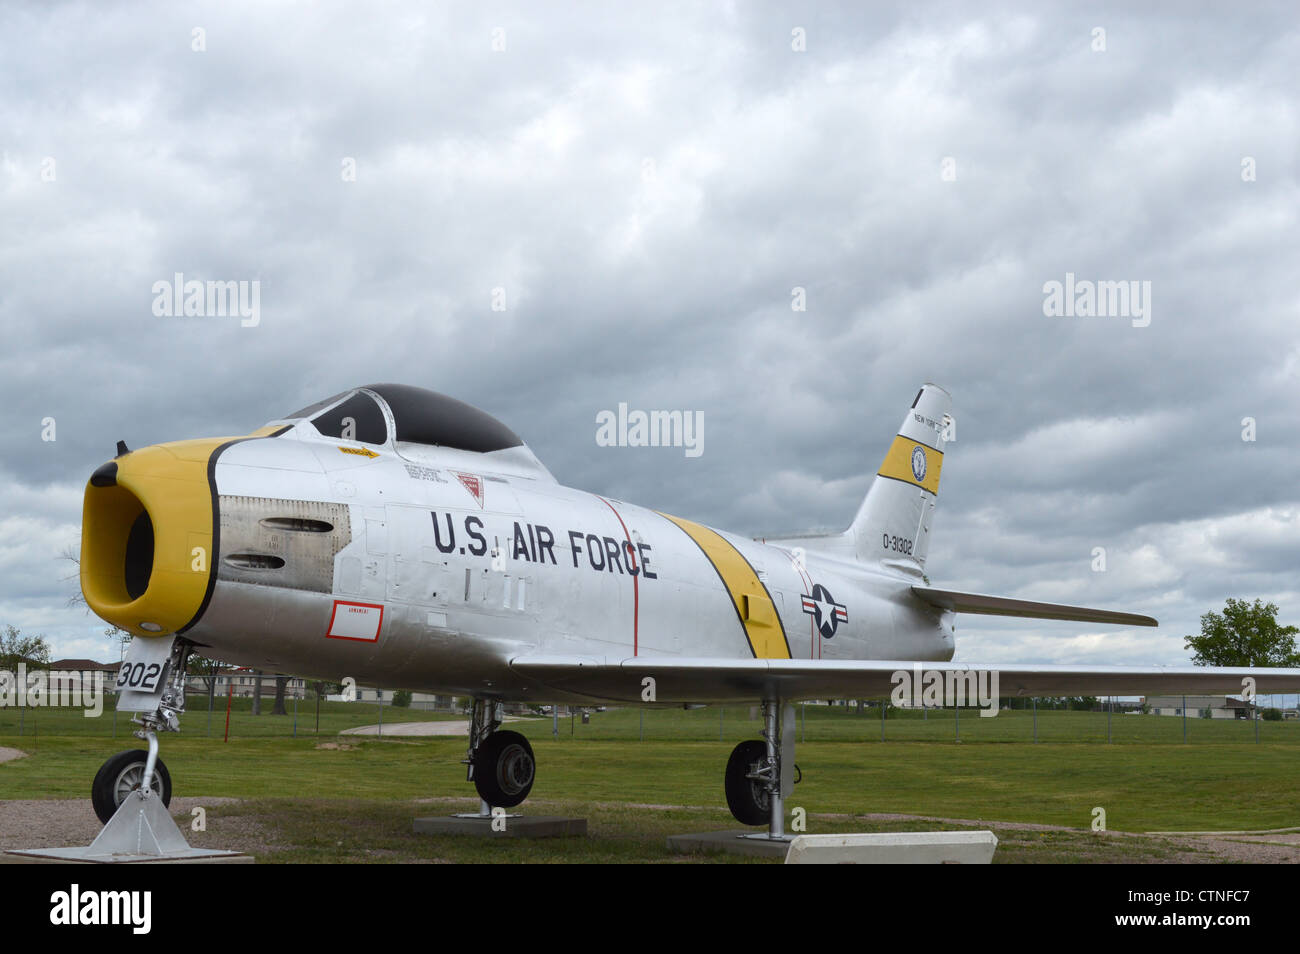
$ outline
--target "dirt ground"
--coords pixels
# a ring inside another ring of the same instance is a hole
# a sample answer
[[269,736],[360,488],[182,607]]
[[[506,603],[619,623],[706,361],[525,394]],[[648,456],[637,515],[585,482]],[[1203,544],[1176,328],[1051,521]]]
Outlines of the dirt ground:
[[[77,799],[0,800],[0,850],[15,848],[63,847],[89,844],[101,829],[88,798]],[[1097,838],[1158,839],[1166,846],[1186,849],[1187,854],[1168,858],[1171,862],[1186,861],[1218,863],[1300,863],[1300,830],[1268,832],[1232,833],[1099,833]],[[228,828],[222,838],[214,840],[214,832],[191,832],[191,810],[198,805],[207,808],[239,802],[232,798],[177,797],[171,804],[172,815],[194,847],[215,847],[260,854],[276,852],[269,834],[251,818],[243,818],[234,839]],[[972,819],[957,819],[880,813],[856,817],[875,822],[905,822],[928,821],[974,826],[1007,833],[1041,831],[1072,831],[1063,827]],[[810,817],[844,818],[849,816],[815,815]],[[642,806],[648,808],[673,808],[678,806]]]

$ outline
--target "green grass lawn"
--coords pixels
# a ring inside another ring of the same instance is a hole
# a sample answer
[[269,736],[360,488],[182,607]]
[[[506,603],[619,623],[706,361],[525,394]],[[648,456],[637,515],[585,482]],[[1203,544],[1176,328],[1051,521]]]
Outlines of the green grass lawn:
[[[589,725],[562,717],[556,739],[550,717],[511,724],[530,738],[538,755],[538,779],[526,809],[578,813],[591,818],[593,838],[531,843],[416,837],[410,830],[411,817],[475,805],[474,789],[464,780],[464,738],[338,737],[338,728],[375,722],[375,707],[334,703],[323,708],[321,737],[311,733],[311,712],[299,711],[299,738],[287,738],[273,717],[236,710],[229,744],[205,735],[206,711],[190,711],[180,735],[161,739],[177,796],[242,798],[242,805],[214,807],[213,818],[252,819],[281,846],[264,860],[386,860],[395,851],[401,860],[664,860],[663,834],[732,826],[722,792],[722,769],[734,742],[759,734],[749,707],[697,710],[646,710],[643,723],[638,709],[592,713]],[[810,831],[900,829],[900,824],[853,819],[853,813],[881,812],[1068,826],[1078,833],[1012,832],[1000,860],[1130,860],[1120,838],[1109,848],[1088,831],[1094,807],[1103,807],[1111,831],[1253,830],[1299,826],[1297,745],[1300,727],[1290,723],[1261,723],[1259,745],[1251,723],[1188,720],[1188,744],[1182,744],[1180,718],[1114,715],[1107,745],[1105,713],[1039,711],[1039,744],[1032,744],[1033,722],[1030,712],[1005,712],[988,720],[963,712],[958,743],[952,712],[890,714],[882,745],[878,709],[866,713],[809,706],[797,758],[804,777],[787,804],[807,811]],[[0,764],[0,798],[88,797],[90,780],[106,756],[134,745],[122,716],[116,741],[93,719],[42,709],[37,737],[0,730],[0,743],[30,752],[29,757]],[[433,718],[434,714],[385,707],[384,720]],[[1161,847],[1150,841],[1135,860],[1160,860]]]
[[[587,726],[579,718],[560,717],[559,736],[593,740],[639,739],[644,731],[644,739],[719,740],[735,742],[757,737],[761,728],[757,706],[732,706],[697,710],[665,709],[650,710],[618,709],[591,713]],[[1003,710],[993,717],[980,717],[978,709],[925,711],[889,709],[883,724],[885,741],[902,741],[1032,743],[1035,737],[1035,719],[1032,710]],[[881,742],[882,728],[879,707],[870,707],[860,713],[850,707],[795,706],[796,724],[801,740]],[[1040,709],[1037,719],[1038,742],[1107,742],[1107,713]],[[1112,743],[1182,743],[1184,727],[1182,718],[1148,715],[1111,715],[1110,736]],[[1190,718],[1186,722],[1187,743],[1254,743],[1255,722]],[[1300,744],[1300,721],[1268,722],[1258,722],[1260,742]],[[552,721],[547,719],[544,732],[550,736]]]

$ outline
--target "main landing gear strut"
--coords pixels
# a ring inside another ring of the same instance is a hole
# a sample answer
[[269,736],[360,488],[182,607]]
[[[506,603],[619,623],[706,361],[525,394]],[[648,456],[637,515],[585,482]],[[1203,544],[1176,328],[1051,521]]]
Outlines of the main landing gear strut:
[[480,797],[480,811],[474,817],[492,815],[492,808],[512,808],[522,803],[530,792],[535,778],[536,762],[531,746],[523,735],[509,730],[501,731],[502,707],[501,702],[476,698],[473,702],[469,732],[469,747],[464,762],[467,766],[467,780],[473,782]]
[[725,771],[725,788],[728,806],[735,818],[746,826],[768,825],[768,833],[756,833],[744,836],[757,839],[788,840],[792,837],[784,832],[784,801],[789,795],[795,782],[795,719],[793,707],[774,699],[762,702],[764,727],[762,740],[752,740],[739,743],[732,751]]

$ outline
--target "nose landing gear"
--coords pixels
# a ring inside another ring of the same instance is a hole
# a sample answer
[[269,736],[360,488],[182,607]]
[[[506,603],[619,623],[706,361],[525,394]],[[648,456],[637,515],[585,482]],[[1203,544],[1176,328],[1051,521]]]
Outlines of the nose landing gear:
[[[135,749],[121,752],[111,757],[100,767],[92,785],[92,802],[96,814],[102,823],[107,823],[130,794],[141,789],[149,755],[146,751]],[[172,790],[170,775],[164,763],[156,758],[150,787],[160,798],[164,806],[170,806]]]
[[92,785],[92,804],[99,820],[107,825],[131,794],[138,791],[147,796],[156,795],[165,807],[170,804],[172,789],[170,773],[158,756],[158,731],[178,732],[180,716],[184,712],[186,667],[193,644],[178,637],[169,642],[164,639],[134,639],[118,676],[118,710],[139,713],[132,721],[140,727],[132,734],[148,743],[148,751],[136,749],[120,752],[110,758],[100,767]]

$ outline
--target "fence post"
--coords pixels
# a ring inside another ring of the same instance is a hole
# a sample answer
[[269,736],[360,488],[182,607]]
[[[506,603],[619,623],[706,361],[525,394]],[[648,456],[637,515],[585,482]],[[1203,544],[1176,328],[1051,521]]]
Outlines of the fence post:
[[1033,742],[1037,744],[1037,718],[1036,697],[1033,697],[1032,701],[1033,705]]

